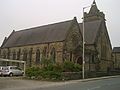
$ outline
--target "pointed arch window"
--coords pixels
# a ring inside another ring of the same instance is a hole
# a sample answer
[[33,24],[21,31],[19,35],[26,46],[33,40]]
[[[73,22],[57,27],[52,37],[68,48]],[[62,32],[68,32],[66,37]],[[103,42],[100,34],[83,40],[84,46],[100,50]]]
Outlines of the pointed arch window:
[[17,53],[17,60],[20,60],[21,49],[19,49],[19,51]]
[[10,50],[8,48],[8,53],[7,58],[10,59]]
[[31,48],[29,52],[29,65],[31,68],[32,62],[32,56],[33,48]]
[[82,57],[78,57],[77,59],[77,63],[81,65],[83,64],[82,61]]
[[23,50],[23,61],[27,61],[27,50]]
[[53,47],[50,54],[51,54],[51,58],[53,63],[57,62],[56,61],[56,51],[54,47]]
[[92,57],[91,63],[94,63],[95,61],[95,56],[94,55],[90,56]]
[[72,51],[70,51],[70,61],[72,61]]
[[47,47],[44,47],[42,55],[44,56],[42,57],[47,57]]
[[3,58],[6,59],[6,51],[4,49],[3,54]]
[[13,58],[11,59],[15,60],[16,58],[16,53],[14,49],[13,54]]
[[66,59],[66,58],[67,54],[66,56],[67,52],[66,49],[63,49],[63,63]]
[[41,50],[37,49],[36,54],[36,64],[39,64],[40,62],[40,51]]

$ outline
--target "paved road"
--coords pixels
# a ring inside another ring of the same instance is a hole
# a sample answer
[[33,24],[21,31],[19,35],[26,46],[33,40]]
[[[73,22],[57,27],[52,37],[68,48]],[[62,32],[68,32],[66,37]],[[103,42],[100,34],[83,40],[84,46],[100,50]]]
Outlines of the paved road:
[[83,82],[79,81],[61,82],[51,82],[41,81],[25,80],[20,79],[8,78],[0,78],[0,90],[120,90],[120,77],[115,78],[103,79],[99,80],[87,81]]
[[38,88],[33,90],[120,90],[120,78],[109,78],[111,79],[106,79],[102,80],[104,79],[100,80],[97,80],[85,82],[79,82],[68,84],[62,86],[58,86],[49,88],[44,88],[42,89]]

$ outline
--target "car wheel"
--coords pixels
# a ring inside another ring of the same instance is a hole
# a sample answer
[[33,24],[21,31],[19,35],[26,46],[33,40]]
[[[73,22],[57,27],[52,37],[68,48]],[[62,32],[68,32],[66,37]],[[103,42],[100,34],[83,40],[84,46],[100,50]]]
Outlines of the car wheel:
[[9,76],[12,77],[13,75],[13,73],[10,73]]

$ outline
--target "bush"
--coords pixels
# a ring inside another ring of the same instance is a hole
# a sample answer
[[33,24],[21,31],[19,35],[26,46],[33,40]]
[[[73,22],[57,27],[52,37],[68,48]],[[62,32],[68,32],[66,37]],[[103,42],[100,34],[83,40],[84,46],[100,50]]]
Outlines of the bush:
[[82,65],[76,64],[74,64],[74,72],[78,72],[82,71]]
[[59,80],[60,80],[62,76],[61,72],[55,71],[46,71],[41,74],[42,78],[46,79]]
[[43,67],[47,67],[48,65],[52,64],[52,60],[45,57],[42,57],[41,61],[41,65],[42,63]]
[[49,80],[47,79],[57,80],[61,80],[62,78],[63,77],[64,77],[62,73],[63,72],[77,72],[81,71],[81,66],[78,64],[73,64],[75,63],[68,61],[66,61],[62,64],[55,64],[47,63],[44,67],[38,68],[40,67],[33,67],[26,69],[26,76],[31,78],[34,77],[36,79],[46,79]]
[[26,69],[26,76],[30,78],[41,79],[48,79],[46,80],[50,79],[55,80],[60,80],[62,76],[61,72],[62,74],[62,69],[60,65],[54,65],[50,64],[50,65],[47,66],[49,67],[38,68],[40,67],[33,67]]
[[26,69],[26,76],[31,77],[29,78],[34,77],[38,77],[42,72],[42,70],[38,67],[33,67]]
[[47,71],[55,71],[62,72],[63,70],[62,66],[59,64],[50,64],[46,67],[43,67],[42,70]]
[[50,64],[46,67],[44,67],[42,68],[42,72],[41,76],[45,79],[52,79],[59,80],[60,79],[62,74],[61,75],[62,71],[62,67],[58,64]]
[[73,63],[74,62],[69,61],[65,61],[63,64],[63,71],[66,72],[78,72],[82,70],[82,69],[81,65]]
[[69,61],[65,61],[63,64],[63,71],[66,72],[72,72],[74,68],[74,63]]

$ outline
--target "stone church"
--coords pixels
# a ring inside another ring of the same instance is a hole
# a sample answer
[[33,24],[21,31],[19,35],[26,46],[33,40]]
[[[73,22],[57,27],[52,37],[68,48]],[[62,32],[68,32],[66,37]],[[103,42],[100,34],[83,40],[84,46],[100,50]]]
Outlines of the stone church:
[[[53,64],[54,63],[62,63],[66,60],[72,61],[74,62],[82,65],[82,46],[83,42],[82,33],[83,25],[82,23],[78,23],[76,17],[74,17],[74,19],[67,21],[37,27],[27,29],[18,31],[14,31],[9,35],[10,36],[5,38],[1,47],[0,58],[16,60],[22,60],[26,61],[27,65],[29,67],[37,65],[41,65],[41,61],[43,57],[46,58],[51,58]],[[88,13],[84,12],[85,18],[85,69],[89,71],[105,71],[113,65],[112,56],[111,58],[112,52],[112,48],[109,36],[107,30],[105,17],[104,13],[99,11],[97,7],[96,2],[94,1],[89,12]]]

